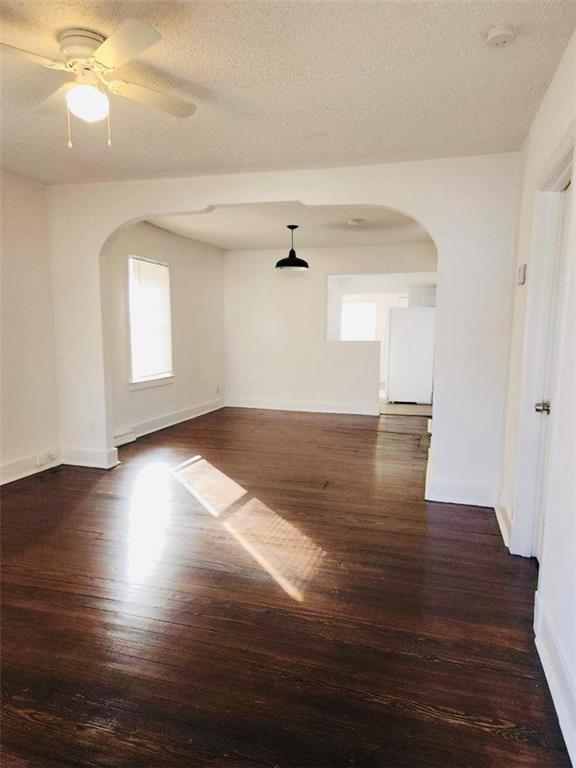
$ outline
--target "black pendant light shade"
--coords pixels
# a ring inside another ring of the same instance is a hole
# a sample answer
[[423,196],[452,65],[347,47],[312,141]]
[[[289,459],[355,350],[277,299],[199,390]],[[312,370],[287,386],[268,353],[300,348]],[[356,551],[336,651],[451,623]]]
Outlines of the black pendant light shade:
[[309,269],[308,263],[304,260],[297,257],[293,245],[294,230],[298,228],[298,225],[291,224],[286,227],[291,230],[291,248],[288,257],[279,260],[276,264],[276,269],[290,269],[296,271],[301,271]]

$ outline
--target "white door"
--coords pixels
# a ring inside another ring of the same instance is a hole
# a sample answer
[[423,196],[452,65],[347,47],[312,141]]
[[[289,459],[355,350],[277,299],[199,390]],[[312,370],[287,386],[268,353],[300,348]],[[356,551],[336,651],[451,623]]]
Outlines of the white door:
[[540,562],[534,626],[537,646],[567,745],[573,761],[576,757],[576,467],[575,445],[576,417],[576,205],[568,193],[565,208],[570,224],[566,227],[562,254],[558,312],[552,369],[553,373],[553,385],[551,390],[547,445],[541,501],[541,533],[537,554]]
[[[545,429],[540,502],[536,524],[535,553],[538,560],[542,563],[544,533],[547,516],[562,508],[561,498],[567,499],[570,491],[568,484],[572,482],[572,492],[574,487],[572,479],[576,472],[573,449],[573,435],[576,428],[574,405],[575,390],[574,385],[574,250],[572,217],[573,213],[573,184],[561,194],[562,205],[560,246],[558,250],[552,313],[552,323],[546,365],[545,383],[542,401],[535,406],[545,420]],[[561,469],[570,453],[572,458],[571,471]]]

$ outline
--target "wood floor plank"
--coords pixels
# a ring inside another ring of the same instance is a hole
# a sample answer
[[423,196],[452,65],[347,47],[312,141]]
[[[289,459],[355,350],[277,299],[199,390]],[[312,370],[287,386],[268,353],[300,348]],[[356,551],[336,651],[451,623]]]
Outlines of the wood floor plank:
[[120,449],[122,463],[110,472],[65,466],[5,486],[2,492],[2,717],[3,765],[32,768],[185,768],[345,768],[490,768],[568,768],[569,762],[533,642],[532,615],[536,573],[534,562],[510,556],[502,543],[493,509],[424,502],[426,417],[387,415],[380,418],[224,409],[143,438]]

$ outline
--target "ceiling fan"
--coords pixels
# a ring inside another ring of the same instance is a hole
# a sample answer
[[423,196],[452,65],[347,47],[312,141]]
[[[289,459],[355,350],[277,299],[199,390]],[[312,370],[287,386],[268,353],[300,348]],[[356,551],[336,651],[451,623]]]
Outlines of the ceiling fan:
[[112,79],[112,72],[160,40],[161,36],[150,24],[133,19],[127,19],[107,38],[96,32],[79,28],[66,29],[59,36],[60,49],[63,59],[55,60],[0,42],[0,50],[36,63],[49,69],[62,71],[74,75],[74,79],[64,83],[49,97],[50,101],[64,94],[69,112],[88,123],[106,119],[109,115],[109,101],[106,91],[160,110],[180,118],[189,117],[195,110],[194,104],[168,94],[149,89],[134,83]]

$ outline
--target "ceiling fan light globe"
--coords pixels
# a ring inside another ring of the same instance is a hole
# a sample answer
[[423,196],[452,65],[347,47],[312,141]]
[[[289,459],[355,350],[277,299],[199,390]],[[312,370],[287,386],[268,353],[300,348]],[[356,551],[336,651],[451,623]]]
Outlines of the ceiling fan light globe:
[[68,108],[73,115],[86,122],[91,123],[106,119],[109,113],[109,100],[107,96],[94,85],[86,84],[80,84],[72,88],[67,92],[66,97]]

